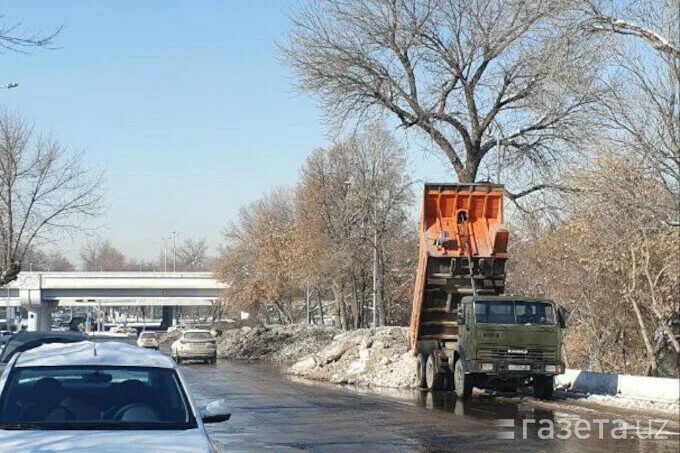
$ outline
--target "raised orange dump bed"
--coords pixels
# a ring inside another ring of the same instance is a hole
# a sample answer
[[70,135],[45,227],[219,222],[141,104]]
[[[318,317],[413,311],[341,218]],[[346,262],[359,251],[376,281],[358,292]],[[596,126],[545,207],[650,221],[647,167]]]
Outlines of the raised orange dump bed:
[[505,264],[507,257],[508,231],[503,224],[503,186],[490,184],[439,184],[427,183],[424,188],[420,230],[419,259],[414,293],[411,323],[411,345],[413,352],[418,352],[419,342],[444,341],[456,341],[458,336],[457,311],[460,300],[464,295],[481,294],[497,295],[503,292],[505,280]]

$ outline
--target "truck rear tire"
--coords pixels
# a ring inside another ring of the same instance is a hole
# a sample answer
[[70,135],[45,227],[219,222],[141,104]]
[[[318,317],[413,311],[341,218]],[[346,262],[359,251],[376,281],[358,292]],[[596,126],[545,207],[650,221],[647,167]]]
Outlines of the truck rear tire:
[[454,369],[454,384],[455,392],[458,398],[465,399],[469,399],[471,396],[473,387],[472,382],[472,378],[470,375],[466,375],[465,372],[462,359],[460,359],[455,362]]
[[417,384],[418,388],[424,389],[427,388],[426,373],[427,359],[427,355],[423,353],[417,353],[417,359],[416,368]]
[[426,385],[427,388],[432,391],[439,391],[443,389],[443,385],[444,377],[443,373],[440,373],[436,365],[436,360],[433,353],[428,355],[425,369]]
[[552,399],[554,385],[552,376],[535,376],[533,380],[533,391],[534,397],[543,400],[548,400]]

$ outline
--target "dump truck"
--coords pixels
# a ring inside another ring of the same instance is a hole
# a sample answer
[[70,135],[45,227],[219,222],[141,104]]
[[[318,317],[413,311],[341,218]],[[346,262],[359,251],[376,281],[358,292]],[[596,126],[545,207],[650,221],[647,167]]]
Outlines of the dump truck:
[[431,390],[454,390],[459,398],[471,397],[473,387],[512,391],[521,386],[532,386],[536,397],[548,399],[552,396],[554,375],[562,373],[565,367],[561,359],[562,329],[564,325],[564,311],[550,300],[504,296],[509,233],[503,222],[503,186],[495,184],[445,184],[427,183],[424,187],[420,227],[419,254],[410,327],[411,350],[417,357],[417,379],[420,387]]

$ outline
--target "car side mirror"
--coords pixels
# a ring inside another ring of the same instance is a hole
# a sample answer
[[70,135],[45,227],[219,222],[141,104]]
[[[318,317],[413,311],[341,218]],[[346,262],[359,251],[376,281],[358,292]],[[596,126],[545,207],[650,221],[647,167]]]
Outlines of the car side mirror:
[[558,323],[559,327],[563,330],[566,326],[566,323],[569,316],[569,311],[564,308],[565,307],[559,306],[557,311]]
[[210,403],[199,411],[203,423],[217,423],[227,421],[229,420],[231,415],[228,408],[226,400],[220,399]]

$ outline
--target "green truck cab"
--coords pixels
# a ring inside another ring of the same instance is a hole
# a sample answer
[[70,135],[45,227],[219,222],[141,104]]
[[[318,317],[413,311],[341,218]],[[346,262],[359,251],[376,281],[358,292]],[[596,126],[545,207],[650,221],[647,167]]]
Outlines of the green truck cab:
[[536,398],[547,399],[552,397],[554,376],[565,371],[561,355],[564,312],[550,300],[496,296],[467,296],[462,298],[459,308],[459,331],[458,340],[453,346],[449,356],[453,358],[453,387],[459,397],[466,398],[471,395],[473,387],[513,391],[522,386],[532,386]]

